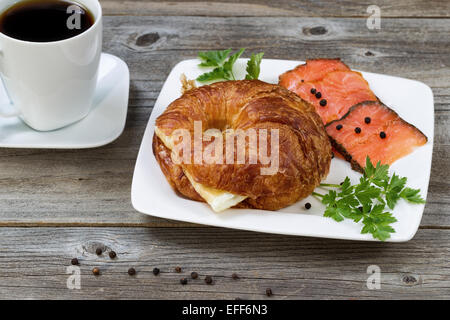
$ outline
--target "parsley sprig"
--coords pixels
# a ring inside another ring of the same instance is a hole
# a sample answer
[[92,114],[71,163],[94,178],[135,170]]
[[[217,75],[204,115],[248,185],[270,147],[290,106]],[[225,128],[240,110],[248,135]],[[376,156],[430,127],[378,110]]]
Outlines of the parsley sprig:
[[252,54],[250,59],[247,63],[247,69],[246,67],[247,74],[245,78],[247,80],[258,79],[260,72],[260,64],[262,60],[264,53],[262,52],[257,54]]
[[392,210],[401,198],[411,203],[422,204],[426,202],[420,195],[420,190],[406,187],[407,178],[396,175],[389,176],[388,171],[389,165],[382,165],[379,161],[375,167],[367,156],[364,175],[360,179],[358,185],[351,185],[350,180],[347,176],[340,185],[332,184],[321,184],[321,187],[334,188],[324,195],[314,192],[312,194],[320,198],[322,203],[326,205],[324,216],[329,217],[338,222],[342,221],[346,218],[358,222],[362,221],[363,227],[360,233],[365,234],[370,233],[376,239],[383,241],[389,238],[396,231],[392,228],[391,224],[397,221],[389,210]]
[[[233,72],[233,67],[235,63],[245,51],[245,48],[241,48],[239,51],[231,55],[231,49],[216,51],[199,52],[198,56],[202,62],[198,65],[201,67],[213,67],[214,69],[199,76],[196,80],[200,82],[210,82],[220,80],[237,80]],[[247,64],[245,79],[258,79],[260,72],[260,65],[264,53],[259,53],[257,54],[252,54],[250,59]]]

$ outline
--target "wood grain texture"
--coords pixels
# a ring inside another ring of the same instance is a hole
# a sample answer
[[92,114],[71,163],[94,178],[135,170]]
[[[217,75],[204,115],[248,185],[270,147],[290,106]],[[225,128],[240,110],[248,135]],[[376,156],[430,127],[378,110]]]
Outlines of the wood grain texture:
[[[202,299],[265,299],[264,290],[270,286],[274,293],[273,299],[368,299],[373,298],[450,299],[449,265],[450,219],[450,130],[450,56],[448,52],[450,33],[450,2],[445,0],[363,1],[264,1],[248,0],[182,1],[101,0],[106,15],[104,21],[104,51],[121,57],[130,66],[131,78],[129,109],[125,131],[119,139],[106,146],[88,150],[54,150],[0,149],[0,299],[106,299],[110,298],[129,299],[169,298]],[[428,200],[420,229],[412,241],[400,244],[356,242],[272,235],[204,227],[149,217],[135,212],[130,203],[130,188],[134,166],[144,130],[161,87],[173,66],[181,60],[195,57],[199,50],[247,47],[249,51],[264,51],[266,58],[301,60],[318,57],[340,57],[353,68],[420,80],[432,87],[435,100],[435,142]],[[68,290],[66,269],[73,257],[79,258],[82,275],[81,290]],[[382,273],[381,290],[367,290],[367,267],[373,264],[380,266]],[[367,7],[373,3],[381,8],[381,30],[366,29]],[[181,286],[178,280],[192,271],[199,272],[200,280],[189,280],[188,286]],[[112,261],[105,252],[100,257],[95,254],[96,247],[117,251],[118,257]],[[209,286],[202,281],[205,275],[213,275],[215,285]],[[100,267],[101,275],[95,278],[90,271],[95,266]],[[131,278],[127,273],[128,267],[136,267],[137,275]],[[158,266],[162,272],[156,278],[151,271]],[[173,271],[175,265],[183,268],[181,275]],[[233,272],[239,273],[240,280],[230,279]]]
[[100,0],[106,15],[130,15],[179,16],[266,16],[325,17],[361,17],[368,16],[367,8],[372,5],[376,5],[380,8],[382,17],[450,17],[450,3],[445,0],[435,0],[431,1],[415,0],[390,1],[382,0],[347,1],[319,0],[296,1],[286,0],[269,1],[253,0],[237,1],[239,0],[175,1],[133,0]]
[[[130,201],[130,189],[135,161],[144,131],[153,106],[164,81],[173,66],[181,60],[194,57],[198,50],[247,47],[252,51],[265,50],[267,58],[296,59],[300,60],[310,57],[340,57],[353,68],[411,78],[423,81],[432,86],[436,100],[435,143],[432,172],[428,202],[422,222],[422,226],[450,227],[450,189],[447,174],[450,170],[450,137],[448,128],[450,124],[450,57],[448,53],[448,38],[450,26],[445,19],[411,19],[391,20],[379,31],[375,32],[365,29],[364,19],[268,18],[222,18],[188,17],[125,17],[105,17],[104,51],[117,55],[126,61],[131,71],[131,90],[128,117],[125,131],[119,139],[107,146],[88,150],[40,150],[0,149],[0,225],[27,226],[31,225],[126,226],[178,226],[187,224],[153,218],[137,213],[132,207]],[[309,29],[324,26],[327,32],[322,35],[310,35]],[[206,34],[205,30],[216,30]],[[369,51],[374,55],[365,55]]]
[[382,26],[381,30],[367,30],[365,19],[317,18],[255,18],[157,17],[105,17],[105,50],[123,57],[131,67],[134,80],[153,81],[146,86],[157,92],[150,92],[156,95],[159,91],[155,81],[163,81],[172,67],[181,60],[196,57],[198,50],[208,50],[245,47],[250,51],[264,51],[267,58],[300,60],[308,58],[327,57],[342,57],[352,68],[421,80],[433,87],[447,87],[450,67],[450,58],[448,54],[448,37],[450,33],[450,25],[446,19],[410,19],[388,20]]
[[[269,299],[367,299],[371,298],[418,299],[450,299],[449,243],[450,230],[420,230],[412,242],[399,244],[351,242],[309,238],[280,236],[212,228],[22,228],[0,228],[0,298],[89,299],[149,299],[153,298],[190,299],[234,299],[238,297],[245,299],[266,299],[265,289],[270,287],[275,295]],[[81,290],[70,290],[65,286],[68,276],[66,269],[73,257],[79,258],[81,273]],[[370,264],[381,267],[381,289],[368,291],[366,283],[368,277],[367,268]],[[214,280],[214,285],[206,285],[203,280],[206,275],[211,275]],[[95,277],[91,271],[93,267],[100,267],[101,276]],[[129,267],[134,267],[138,273],[131,278],[127,273]],[[117,259],[111,260],[107,255],[110,250],[117,252]],[[193,280],[189,278],[191,271],[199,272],[199,279]],[[188,277],[190,282],[184,287],[179,282],[182,277]],[[152,272],[153,267],[159,267],[162,273],[155,277]],[[99,256],[94,253],[98,246],[107,252]],[[232,280],[231,275],[235,272],[240,276],[240,280]],[[182,267],[182,274],[174,271],[176,266]]]

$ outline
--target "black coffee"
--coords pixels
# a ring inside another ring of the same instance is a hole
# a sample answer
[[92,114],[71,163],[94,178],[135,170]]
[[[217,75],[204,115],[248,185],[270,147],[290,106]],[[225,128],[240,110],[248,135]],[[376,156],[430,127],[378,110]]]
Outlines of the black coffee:
[[5,11],[0,16],[0,32],[10,37],[21,40],[35,42],[47,42],[63,40],[79,35],[88,29],[93,25],[95,20],[92,14],[86,8],[75,2],[60,0],[28,0],[17,3]]

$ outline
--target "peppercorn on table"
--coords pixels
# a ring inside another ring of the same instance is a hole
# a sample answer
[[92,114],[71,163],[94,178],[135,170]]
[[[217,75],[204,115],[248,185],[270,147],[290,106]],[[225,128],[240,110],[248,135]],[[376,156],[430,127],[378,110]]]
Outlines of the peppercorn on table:
[[[0,299],[110,299],[303,299],[360,299],[379,298],[450,299],[450,187],[447,175],[450,171],[450,60],[450,2],[410,0],[393,2],[374,0],[369,3],[347,2],[343,5],[331,0],[309,1],[191,1],[101,0],[104,11],[104,51],[121,57],[130,67],[131,83],[128,116],[125,131],[116,141],[103,147],[83,150],[0,149]],[[420,80],[432,87],[435,100],[435,140],[431,179],[422,223],[414,239],[406,243],[356,242],[265,234],[200,226],[150,217],[136,212],[131,205],[130,192],[133,171],[144,130],[161,87],[170,70],[181,60],[195,57],[198,51],[249,47],[255,52],[265,51],[265,58],[301,60],[317,57],[340,57],[353,68]],[[380,29],[368,28],[368,4],[377,5],[381,11]],[[381,286],[377,289],[366,284],[375,264],[381,270]],[[80,269],[80,286],[67,285],[74,265]]]

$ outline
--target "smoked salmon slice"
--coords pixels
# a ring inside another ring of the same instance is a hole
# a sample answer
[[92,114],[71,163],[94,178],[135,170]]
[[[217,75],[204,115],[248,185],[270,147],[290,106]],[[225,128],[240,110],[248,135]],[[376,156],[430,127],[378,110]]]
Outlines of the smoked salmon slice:
[[349,108],[358,103],[365,101],[377,101],[376,97],[370,89],[369,85],[359,72],[352,71],[351,69],[338,59],[316,59],[308,61],[304,64],[298,66],[292,70],[286,72],[279,77],[279,84],[296,93],[302,98],[313,105],[325,124],[341,118],[347,112]]
[[374,166],[379,161],[383,164],[391,164],[398,159],[407,155],[412,152],[415,148],[424,145],[427,141],[427,137],[418,129],[411,124],[405,121],[394,111],[379,101],[367,101],[358,104],[350,108],[348,112],[339,120],[333,121],[326,125],[326,129],[333,147],[341,153],[351,164],[353,169],[362,172],[364,168],[367,156],[369,156]]
[[294,91],[302,98],[313,105],[325,124],[335,120],[339,119],[348,112],[349,108],[358,103],[365,101],[376,101],[377,99],[366,81],[359,72],[349,71],[337,71],[327,74],[321,81],[311,82],[306,82],[299,85]]
[[329,73],[335,71],[348,71],[352,70],[339,59],[311,59],[306,61],[306,63],[298,66],[291,70],[286,72],[279,76],[279,84],[287,89],[292,90],[296,88],[299,83],[305,82],[309,82],[318,81],[322,79]]

